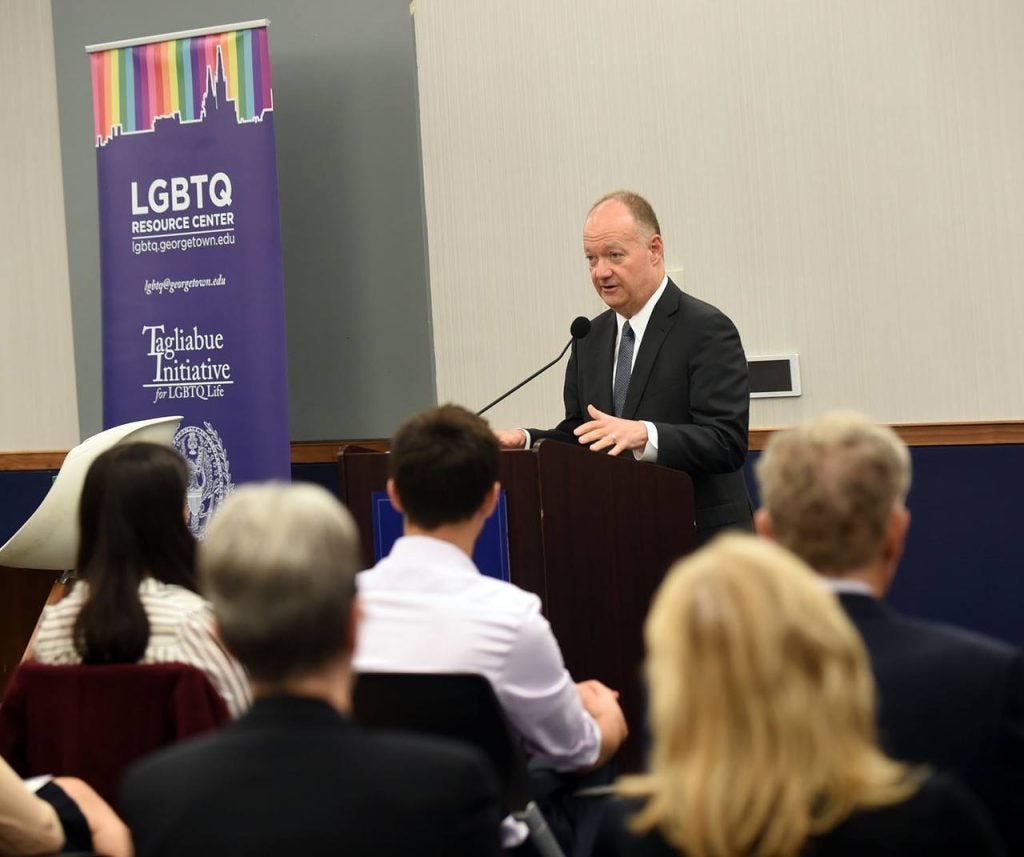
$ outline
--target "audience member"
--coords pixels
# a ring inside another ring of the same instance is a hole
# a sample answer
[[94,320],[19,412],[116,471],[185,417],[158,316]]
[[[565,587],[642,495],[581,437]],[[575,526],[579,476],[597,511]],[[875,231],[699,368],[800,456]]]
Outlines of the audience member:
[[59,851],[96,851],[109,857],[130,857],[132,853],[131,841],[127,829],[108,804],[85,783],[75,778],[63,777],[48,780],[35,791],[30,790],[4,760],[0,758],[0,856],[15,857],[55,853]]
[[494,775],[485,759],[470,747],[416,736],[363,732],[349,720],[352,650],[360,619],[353,586],[359,553],[355,525],[346,510],[322,488],[308,484],[247,486],[238,489],[215,515],[199,553],[201,590],[210,598],[222,639],[249,671],[256,700],[251,710],[221,732],[178,744],[136,764],[125,776],[120,803],[140,857],[163,855],[304,855],[483,857],[498,853],[499,809]]
[[[1020,651],[995,640],[939,624],[902,616],[882,603],[901,557],[911,517],[905,502],[910,483],[910,458],[907,448],[890,428],[875,425],[861,414],[835,413],[772,436],[756,468],[764,507],[755,516],[758,530],[789,548],[816,570],[833,590],[867,646],[880,695],[879,726],[882,745],[893,757],[910,762],[926,762],[958,776],[987,804],[1011,854],[1024,854],[1024,660]],[[972,586],[965,569],[964,587]]]
[[[387,557],[357,579],[365,619],[354,659],[359,672],[472,672],[486,676],[533,759],[540,807],[552,811],[559,781],[547,772],[583,772],[599,767],[611,758],[628,734],[616,693],[595,680],[575,684],[566,669],[559,648],[536,595],[481,574],[471,560],[475,542],[500,498],[498,443],[485,421],[459,406],[448,405],[418,414],[400,427],[391,444],[388,496],[404,517],[404,533]],[[566,824],[552,826],[564,842],[578,822],[572,805],[560,802],[556,811]],[[506,845],[523,837],[505,825]]]
[[223,648],[213,631],[210,607],[195,590],[195,542],[186,525],[185,512],[188,465],[171,447],[141,442],[116,446],[98,456],[86,474],[79,510],[80,539],[76,566],[78,579],[68,597],[44,610],[32,647],[32,658],[47,664],[187,663],[204,671],[224,700],[235,718],[251,704],[248,684],[243,669]]
[[[802,562],[773,544],[744,535],[725,536],[673,567],[657,592],[645,626],[653,746],[649,773],[620,780],[619,790],[631,803],[613,805],[597,853],[643,857],[790,857],[794,855],[898,857],[979,857],[1001,853],[994,829],[973,797],[950,779],[909,768],[885,756],[875,743],[873,685],[863,644],[831,594]],[[637,810],[627,822],[626,806]]]

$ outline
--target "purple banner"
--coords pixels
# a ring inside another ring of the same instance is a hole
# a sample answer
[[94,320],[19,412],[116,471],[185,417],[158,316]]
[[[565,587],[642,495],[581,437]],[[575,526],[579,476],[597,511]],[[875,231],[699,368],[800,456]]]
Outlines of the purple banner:
[[108,427],[135,420],[178,414],[184,417],[174,443],[192,466],[189,505],[191,529],[201,537],[211,513],[239,482],[291,478],[283,288],[272,99],[266,26],[99,49],[91,53],[98,169],[102,283],[104,424]]

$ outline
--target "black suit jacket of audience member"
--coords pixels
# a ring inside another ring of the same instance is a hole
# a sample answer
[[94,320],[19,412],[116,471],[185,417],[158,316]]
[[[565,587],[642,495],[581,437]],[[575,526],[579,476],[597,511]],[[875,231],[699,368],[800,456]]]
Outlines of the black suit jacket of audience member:
[[[752,530],[751,506],[743,473],[748,437],[749,391],[747,363],[738,332],[729,318],[715,307],[684,293],[670,280],[651,315],[635,359],[622,418],[654,422],[659,435],[657,464],[689,472],[694,484],[696,522],[700,541],[707,541],[717,530],[732,526]],[[587,404],[592,404],[604,413],[613,414],[612,387],[614,353],[617,328],[615,313],[610,309],[594,319],[589,336],[575,342],[566,371],[563,395],[566,417],[553,431],[530,429],[532,440],[553,439],[579,444],[572,431],[588,419]]]
[[[975,798],[955,781],[941,774],[929,774],[917,791],[902,803],[855,812],[833,829],[810,840],[800,852],[801,857],[1004,857],[1004,853],[990,820]],[[685,857],[681,851],[668,844],[657,829],[641,835],[632,834],[627,827],[629,816],[642,804],[614,801],[608,806],[592,857]]]
[[133,835],[137,857],[279,855],[375,857],[422,855],[479,857],[498,854],[500,817],[497,785],[488,763],[476,750],[460,744],[397,733],[366,732],[319,700],[283,696],[257,700],[253,708],[236,722],[220,731],[166,749],[130,767],[122,783],[120,810]]
[[1024,658],[1021,651],[998,641],[952,627],[904,617],[868,595],[842,594],[839,600],[865,641],[878,688],[879,737],[883,747],[897,759],[930,765],[957,775],[986,805],[1006,843],[1008,855],[1024,855]]

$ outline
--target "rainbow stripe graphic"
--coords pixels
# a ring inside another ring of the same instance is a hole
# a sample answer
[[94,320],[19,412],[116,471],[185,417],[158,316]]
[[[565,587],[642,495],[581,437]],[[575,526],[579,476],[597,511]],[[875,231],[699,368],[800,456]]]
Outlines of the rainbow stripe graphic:
[[177,116],[182,123],[203,121],[206,99],[221,74],[225,83],[228,100],[234,103],[237,120],[241,122],[260,121],[264,112],[273,110],[267,28],[261,27],[166,41],[96,52],[90,55],[93,86],[94,127],[97,147],[104,145],[116,135],[153,131],[155,120]]

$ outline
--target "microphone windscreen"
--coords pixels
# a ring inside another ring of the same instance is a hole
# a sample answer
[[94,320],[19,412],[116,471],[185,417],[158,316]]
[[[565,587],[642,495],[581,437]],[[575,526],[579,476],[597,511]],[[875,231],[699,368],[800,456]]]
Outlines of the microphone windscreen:
[[573,339],[581,339],[586,337],[589,333],[591,329],[591,323],[588,318],[581,316],[574,319],[570,327],[570,332]]

